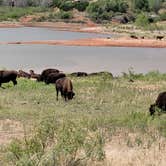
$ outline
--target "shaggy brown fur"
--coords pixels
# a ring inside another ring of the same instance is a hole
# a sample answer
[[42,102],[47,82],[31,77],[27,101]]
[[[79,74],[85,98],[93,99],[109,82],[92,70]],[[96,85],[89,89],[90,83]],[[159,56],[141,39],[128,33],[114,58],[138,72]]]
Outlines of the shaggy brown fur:
[[155,102],[155,104],[150,105],[149,111],[151,116],[152,115],[155,113],[155,108],[156,106],[161,109],[161,110],[165,112],[166,110],[166,90],[165,92],[161,92],[158,96]]
[[31,77],[32,78],[34,78],[38,80],[40,76],[40,74],[37,74],[33,71],[35,70],[29,70]]
[[39,79],[37,80],[40,81],[45,81],[46,80],[48,75],[51,73],[59,73],[59,70],[55,69],[47,69],[43,70]]
[[6,83],[12,81],[15,86],[17,84],[17,80],[16,79],[18,74],[17,71],[11,70],[12,71],[2,70],[0,72],[0,88],[2,83]]
[[28,73],[22,70],[19,70],[18,73],[18,77],[22,77],[30,79],[31,75]]
[[66,100],[64,101],[71,100],[75,94],[73,91],[73,87],[72,83],[70,79],[66,77],[62,78],[61,78],[57,80],[55,84],[56,88],[57,96],[57,101],[58,99],[58,95],[59,91],[61,92],[61,96]]
[[58,80],[60,78],[66,77],[67,76],[63,73],[50,73],[45,79],[45,83],[47,84],[51,83],[55,83],[57,79]]

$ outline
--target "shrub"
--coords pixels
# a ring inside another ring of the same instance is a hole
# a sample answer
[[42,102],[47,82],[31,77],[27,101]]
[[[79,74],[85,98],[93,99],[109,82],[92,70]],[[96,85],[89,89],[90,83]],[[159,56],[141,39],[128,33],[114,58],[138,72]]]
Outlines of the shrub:
[[144,13],[140,13],[142,14],[137,15],[137,17],[135,21],[135,24],[140,27],[147,28],[149,24],[149,20],[147,15]]
[[92,3],[91,2],[87,8],[87,12],[88,12],[90,19],[91,17],[94,21],[99,22],[101,22],[103,20],[110,20],[112,17],[114,13],[114,12],[125,13],[126,13],[126,12],[128,8],[128,3],[127,5],[126,1],[120,0],[107,0],[101,1],[103,0],[99,0],[97,1]]
[[63,19],[71,19],[73,17],[72,12],[68,11],[64,11],[62,10],[58,12],[56,16],[58,17],[56,18]]
[[138,10],[139,11],[149,11],[149,4],[148,0],[134,0],[134,9]]
[[74,8],[78,10],[79,11],[85,11],[87,7],[89,4],[89,2],[87,1],[78,1],[74,3]]
[[61,3],[60,7],[59,7],[61,10],[68,11],[73,9],[74,7],[74,3],[70,1],[63,1],[65,2]]

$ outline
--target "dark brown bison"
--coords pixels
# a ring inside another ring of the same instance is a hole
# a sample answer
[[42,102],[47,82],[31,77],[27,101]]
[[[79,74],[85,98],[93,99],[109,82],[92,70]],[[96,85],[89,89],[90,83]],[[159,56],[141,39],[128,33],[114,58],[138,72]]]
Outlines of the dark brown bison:
[[100,76],[105,75],[109,76],[113,78],[113,74],[109,72],[103,71],[99,72],[90,73],[89,76]]
[[33,78],[38,80],[40,78],[40,74],[37,74],[33,71],[35,70],[29,70],[31,78]]
[[60,78],[66,77],[67,76],[63,73],[50,73],[45,79],[44,81],[46,84],[55,83],[57,79],[58,80]]
[[130,37],[134,39],[138,39],[138,37],[134,35],[130,35]]
[[57,96],[57,101],[58,99],[58,95],[59,91],[61,92],[61,96],[66,100],[64,101],[71,100],[75,94],[73,91],[73,87],[72,83],[70,79],[66,77],[62,78],[61,78],[57,80],[55,84],[56,88]]
[[18,77],[22,77],[30,79],[31,75],[28,73],[22,70],[19,70],[18,73]]
[[71,76],[82,77],[87,76],[89,75],[85,72],[73,72],[75,73],[71,73]]
[[17,80],[16,79],[18,74],[17,71],[11,70],[12,71],[2,70],[0,72],[0,88],[2,83],[6,83],[12,81],[15,86],[17,84]]
[[161,110],[165,112],[166,110],[166,92],[161,92],[158,96],[155,102],[155,104],[150,105],[149,111],[150,113],[150,115],[154,115],[155,111],[156,106],[157,107],[161,109]]
[[165,37],[161,35],[157,35],[159,36],[156,36],[157,41],[158,40],[161,40]]
[[37,80],[40,81],[45,81],[46,80],[48,75],[51,73],[59,73],[60,71],[56,69],[46,69],[44,70],[43,70],[41,74],[39,79]]

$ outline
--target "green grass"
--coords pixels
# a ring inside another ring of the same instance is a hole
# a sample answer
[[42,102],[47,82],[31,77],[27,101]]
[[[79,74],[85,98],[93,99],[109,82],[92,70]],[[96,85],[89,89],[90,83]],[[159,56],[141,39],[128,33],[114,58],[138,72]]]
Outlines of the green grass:
[[40,12],[45,12],[49,10],[52,10],[47,8],[41,7],[28,7],[24,8],[18,7],[10,8],[12,7],[8,7],[2,6],[4,7],[0,7],[0,21],[7,21],[16,20],[23,16],[33,14]]
[[[107,75],[95,76],[80,78],[71,77],[76,95],[72,101],[66,102],[59,95],[59,101],[56,101],[56,94],[54,85],[46,85],[42,82],[38,83],[37,82],[25,79],[18,79],[18,85],[14,87],[12,83],[2,84],[7,89],[0,89],[0,120],[2,121],[8,119],[19,122],[24,125],[24,138],[19,141],[17,140],[10,144],[5,149],[1,149],[0,157],[6,165],[37,165],[38,161],[42,165],[50,165],[54,164],[61,165],[76,165],[87,164],[89,160],[95,161],[99,160],[103,160],[105,156],[103,148],[108,139],[118,132],[119,130],[132,132],[133,133],[145,133],[150,136],[156,138],[156,134],[162,136],[166,136],[166,131],[165,127],[166,123],[166,114],[161,114],[160,116],[150,117],[148,110],[150,104],[154,103],[158,93],[165,90],[166,82],[166,75],[156,72],[152,72],[145,75],[137,74],[130,70],[129,73],[125,73],[123,77],[112,78]],[[138,147],[143,144],[141,136],[135,139],[135,143]],[[126,144],[131,145],[130,140],[126,140]],[[134,79],[133,83],[129,82],[129,79]]]

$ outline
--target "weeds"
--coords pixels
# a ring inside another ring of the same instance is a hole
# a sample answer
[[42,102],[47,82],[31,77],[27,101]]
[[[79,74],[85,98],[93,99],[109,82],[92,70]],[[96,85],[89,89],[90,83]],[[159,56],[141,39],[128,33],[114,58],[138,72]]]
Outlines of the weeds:
[[[100,161],[104,160],[105,156],[104,148],[105,144],[120,129],[124,132],[139,133],[141,135],[145,133],[155,140],[150,139],[147,148],[157,139],[157,135],[166,136],[165,125],[165,114],[158,115],[151,117],[148,111],[150,104],[154,103],[159,91],[163,90],[165,86],[165,75],[157,72],[152,72],[145,75],[139,75],[130,70],[129,73],[115,79],[108,75],[92,76],[81,78],[71,77],[72,81],[74,84],[74,91],[76,92],[76,96],[71,102],[64,102],[62,98],[57,103],[56,98],[55,87],[52,85],[47,85],[24,79],[18,79],[18,84],[14,87],[11,83],[2,85],[7,89],[0,89],[1,94],[0,101],[0,115],[1,119],[7,119],[16,120],[21,122],[25,121],[25,128],[31,128],[31,130],[25,130],[24,134],[24,138],[16,139],[10,144],[7,147],[5,153],[3,150],[3,155],[7,156],[4,162],[13,165],[64,165],[68,166],[81,165],[87,165],[88,162]],[[144,144],[144,139],[140,136],[138,136],[133,140],[127,137],[126,140],[126,144],[130,147],[142,147]],[[161,82],[157,90],[150,90],[149,85],[155,86],[159,81]],[[129,78],[134,79],[134,82],[130,83]]]

